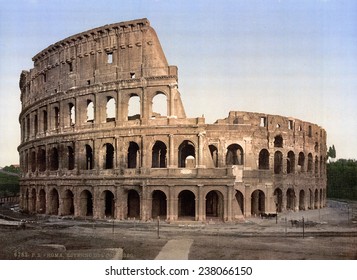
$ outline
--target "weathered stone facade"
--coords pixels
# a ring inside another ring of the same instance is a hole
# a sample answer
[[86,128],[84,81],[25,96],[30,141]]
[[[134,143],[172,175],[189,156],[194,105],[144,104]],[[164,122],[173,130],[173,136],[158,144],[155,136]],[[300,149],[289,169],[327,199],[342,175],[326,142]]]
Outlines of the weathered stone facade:
[[[324,207],[326,199],[326,132],[319,126],[293,118],[249,112],[230,112],[228,117],[217,121],[213,124],[206,124],[203,117],[187,119],[178,89],[177,67],[168,65],[156,34],[146,19],[108,25],[78,34],[51,45],[33,58],[35,68],[21,73],[20,81],[22,109],[19,119],[21,126],[21,144],[18,148],[22,170],[21,187],[21,208],[32,213],[44,213],[52,215],[71,215],[82,217],[126,219],[134,218],[146,220],[160,216],[166,220],[189,219],[203,221],[214,218],[230,221],[240,218],[290,209],[296,211]],[[157,95],[166,97],[167,115],[161,115],[152,111]],[[135,98],[140,100],[140,112],[129,116],[129,103]]]

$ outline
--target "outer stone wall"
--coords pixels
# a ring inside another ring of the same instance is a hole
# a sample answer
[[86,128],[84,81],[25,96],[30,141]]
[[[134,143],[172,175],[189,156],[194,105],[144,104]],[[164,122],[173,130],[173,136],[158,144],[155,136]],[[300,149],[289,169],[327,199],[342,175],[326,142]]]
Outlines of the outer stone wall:
[[[165,220],[189,219],[202,221],[213,219],[228,221],[265,213],[273,213],[287,210],[296,211],[324,207],[326,200],[326,132],[319,126],[296,119],[260,113],[230,112],[228,117],[217,121],[213,124],[206,124],[204,118],[187,118],[178,89],[177,67],[168,65],[156,34],[147,19],[143,19],[104,26],[75,35],[52,45],[35,56],[33,69],[21,73],[20,82],[22,109],[19,119],[21,126],[21,144],[18,149],[22,171],[21,186],[21,207],[24,211],[54,215],[70,215],[82,217],[126,219],[131,218],[147,220],[160,216]],[[166,108],[161,114],[155,112],[156,104]]]

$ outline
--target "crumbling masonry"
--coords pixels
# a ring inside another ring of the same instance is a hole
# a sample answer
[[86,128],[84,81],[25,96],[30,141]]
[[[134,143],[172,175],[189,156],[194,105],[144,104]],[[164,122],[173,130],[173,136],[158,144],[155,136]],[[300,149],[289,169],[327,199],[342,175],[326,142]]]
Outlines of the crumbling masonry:
[[[234,111],[229,113],[227,118],[218,120],[213,124],[206,124],[203,117],[187,119],[178,88],[178,67],[168,65],[156,33],[146,18],[104,26],[75,35],[51,45],[33,58],[35,68],[21,73],[20,82],[22,109],[19,119],[21,126],[21,142],[19,150],[22,173],[21,182],[21,208],[26,212],[65,216],[124,219],[133,218],[147,220],[158,216],[169,221],[184,219],[202,221],[213,219],[228,221],[265,213],[272,213],[288,210],[297,211],[323,207],[326,202],[326,131],[317,125],[292,118],[266,114]],[[166,115],[153,112],[157,98],[165,98],[167,107]],[[133,115],[129,108],[136,102],[139,109]]]

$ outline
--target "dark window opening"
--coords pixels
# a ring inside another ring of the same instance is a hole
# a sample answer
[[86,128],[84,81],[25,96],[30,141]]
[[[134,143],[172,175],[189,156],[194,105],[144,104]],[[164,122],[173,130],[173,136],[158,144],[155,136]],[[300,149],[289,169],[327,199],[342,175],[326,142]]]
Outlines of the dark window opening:
[[282,190],[280,188],[276,188],[278,189],[275,189],[274,194],[274,200],[276,207],[276,212],[282,212],[283,195]]
[[114,194],[110,191],[104,191],[104,203],[105,201],[104,209],[105,207],[104,211],[105,217],[114,217],[115,209],[115,205]]
[[70,146],[67,147],[68,159],[68,170],[73,170],[75,166],[75,157],[73,148]]
[[87,80],[87,85],[91,85],[91,80]]
[[281,135],[277,135],[274,139],[274,147],[278,147],[282,148],[283,146],[283,139]]
[[130,142],[128,150],[128,155],[127,159],[128,159],[127,165],[128,163],[128,168],[138,168],[139,166],[140,160],[139,155],[140,157],[140,150],[138,144],[134,142]]
[[128,212],[127,214],[128,218],[140,218],[140,197],[137,191],[133,190],[130,190],[128,193],[128,201],[127,199]]
[[223,195],[218,191],[210,191],[206,196],[206,217],[218,217],[223,219],[224,215],[223,202]]
[[50,158],[50,169],[51,171],[55,171],[58,170],[59,166],[59,158],[58,149],[54,147],[54,148],[51,149]]
[[287,163],[287,172],[288,174],[296,172],[295,171],[295,154],[291,151],[288,152]]
[[105,145],[105,154],[104,169],[113,169],[114,165],[114,146],[108,143],[106,144]]
[[241,146],[237,144],[232,144],[227,147],[226,161],[226,165],[243,165],[243,150]]
[[178,198],[178,208],[179,206],[178,212],[178,216],[181,217],[195,217],[195,197],[194,193],[188,190],[183,190],[185,191],[181,191]]
[[56,129],[59,128],[60,122],[60,111],[58,107],[54,107],[55,115],[55,127]]
[[160,141],[156,141],[155,145],[153,146],[152,153],[152,168],[166,168],[167,164],[167,160],[166,156],[167,152],[167,148],[165,144],[164,143]]
[[73,66],[72,62],[68,62],[69,70],[69,72],[73,72]]
[[265,213],[265,195],[263,191],[259,190],[256,190],[252,193],[251,198],[251,214],[256,216],[262,214],[260,213]]
[[209,148],[211,156],[214,166],[214,167],[218,167],[218,151],[217,147],[213,145],[209,145]]
[[313,169],[313,157],[311,153],[309,153],[308,156],[308,164],[307,171],[311,173]]
[[93,169],[94,165],[93,158],[93,152],[91,146],[87,145],[85,146],[86,152],[86,170],[90,170]]
[[274,173],[277,174],[281,174],[283,170],[282,167],[283,159],[283,155],[280,151],[276,151],[278,152],[275,152],[274,157]]
[[152,195],[152,218],[155,219],[158,217],[161,217],[162,219],[166,219],[167,213],[167,200],[166,195],[164,192],[157,190],[155,190]]
[[47,111],[43,111],[43,131],[46,132],[47,132],[48,128],[48,122]]
[[298,163],[300,170],[300,172],[304,172],[305,170],[305,157],[304,153],[300,152],[299,154]]
[[296,200],[295,195],[295,191],[292,189],[288,189],[287,192],[286,197],[287,195],[287,201],[286,206],[287,210],[295,210],[295,202]]
[[44,148],[40,148],[38,152],[37,163],[39,171],[42,172],[46,170],[46,150]]
[[31,162],[30,160],[31,164],[30,164],[31,166],[31,171],[34,172],[36,171],[36,153],[37,152],[33,151],[31,153]]
[[260,151],[259,156],[259,169],[264,170],[268,170],[269,168],[269,154],[268,150],[264,149]]
[[37,113],[34,117],[34,121],[35,135],[37,135],[38,131],[38,118]]
[[178,156],[179,164],[178,162],[179,167],[183,168],[187,167],[188,168],[195,168],[195,148],[192,142],[191,142],[187,140],[183,141],[179,147],[179,152]]
[[80,215],[83,216],[92,216],[93,214],[93,198],[91,192],[87,191],[89,190],[84,190],[80,195],[80,211],[81,211]]
[[308,130],[308,137],[312,137],[312,129],[311,125],[309,125]]

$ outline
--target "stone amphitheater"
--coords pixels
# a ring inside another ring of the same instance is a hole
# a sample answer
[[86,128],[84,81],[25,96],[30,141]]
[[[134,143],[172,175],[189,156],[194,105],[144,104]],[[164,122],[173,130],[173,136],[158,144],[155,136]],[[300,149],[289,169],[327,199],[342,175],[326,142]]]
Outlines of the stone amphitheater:
[[[326,132],[320,126],[294,118],[268,114],[236,111],[229,112],[227,117],[206,125],[204,117],[190,118],[186,117],[178,86],[178,68],[168,64],[157,35],[146,18],[107,25],[71,36],[48,47],[33,57],[34,67],[28,71],[21,71],[20,82],[22,108],[19,118],[21,129],[21,143],[18,148],[22,173],[20,181],[20,206],[23,211],[51,215],[81,217],[90,217],[94,219],[138,219],[147,221],[159,217],[166,221],[184,220],[207,221],[214,219],[228,222],[249,217],[287,211],[299,211],[324,207],[326,203]],[[156,104],[164,99],[164,113],[155,112]]]

